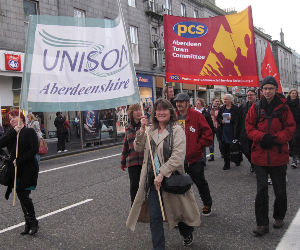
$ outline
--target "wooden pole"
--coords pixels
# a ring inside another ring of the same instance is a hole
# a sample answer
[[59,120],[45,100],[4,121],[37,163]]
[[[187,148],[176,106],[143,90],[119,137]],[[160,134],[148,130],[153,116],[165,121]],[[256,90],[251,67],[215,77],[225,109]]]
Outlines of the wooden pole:
[[[154,162],[153,153],[151,147],[150,139],[147,128],[146,127],[145,131],[147,138],[148,147],[149,147],[150,156],[152,164],[152,166],[155,179],[156,177],[157,176],[155,167]],[[163,220],[164,221],[166,220],[165,217],[162,201],[160,190],[157,190],[159,199],[160,206]],[[142,112],[143,117],[144,115],[143,105],[141,102],[140,104]]]
[[[17,163],[14,164],[15,168],[14,184],[13,202],[13,206],[15,206],[16,194],[16,189],[17,173]],[[20,131],[18,131],[17,134],[16,149],[16,156],[15,161],[18,157],[18,149],[19,137]],[[19,114],[18,125],[17,124],[18,128],[20,124],[20,105],[19,108]]]

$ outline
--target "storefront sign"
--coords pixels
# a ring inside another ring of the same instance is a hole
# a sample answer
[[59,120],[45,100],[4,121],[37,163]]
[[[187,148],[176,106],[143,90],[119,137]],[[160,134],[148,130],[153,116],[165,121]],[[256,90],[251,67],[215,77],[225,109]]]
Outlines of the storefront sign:
[[137,77],[140,94],[141,101],[144,103],[149,104],[153,103],[153,80],[151,75],[148,75],[136,74]]
[[153,80],[151,75],[148,75],[136,74],[138,82],[138,86],[140,87],[144,87],[153,88]]
[[21,71],[21,55],[8,54],[4,54],[5,60],[5,70],[17,71]]

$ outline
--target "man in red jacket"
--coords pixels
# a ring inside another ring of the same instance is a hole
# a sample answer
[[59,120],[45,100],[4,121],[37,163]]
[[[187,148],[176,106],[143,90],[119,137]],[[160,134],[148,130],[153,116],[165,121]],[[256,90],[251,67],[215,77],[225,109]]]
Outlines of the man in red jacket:
[[204,206],[202,210],[202,215],[209,216],[211,213],[212,199],[210,193],[209,187],[204,175],[204,167],[202,159],[203,157],[203,148],[211,145],[213,141],[213,135],[211,130],[204,116],[199,112],[189,107],[189,95],[186,93],[179,93],[175,98],[176,105],[178,112],[178,118],[179,122],[185,130],[186,138],[186,157],[185,166],[186,172],[190,175],[197,187]]
[[267,184],[268,175],[270,175],[273,185],[275,197],[273,217],[275,221],[273,225],[274,228],[281,228],[284,224],[283,220],[285,216],[287,208],[286,181],[286,170],[289,159],[289,155],[288,142],[292,139],[295,129],[295,121],[283,95],[275,94],[278,87],[276,80],[272,75],[264,78],[260,86],[262,90],[262,96],[261,100],[251,106],[246,118],[245,126],[249,139],[253,141],[251,151],[251,161],[255,167],[257,183],[257,191],[255,203],[255,211],[257,227],[253,230],[254,236],[261,236],[269,232],[268,203],[268,182]]

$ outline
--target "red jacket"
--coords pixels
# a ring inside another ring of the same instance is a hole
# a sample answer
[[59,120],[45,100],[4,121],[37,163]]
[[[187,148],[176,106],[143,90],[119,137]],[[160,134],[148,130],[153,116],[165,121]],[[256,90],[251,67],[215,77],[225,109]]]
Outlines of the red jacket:
[[203,148],[211,145],[213,141],[213,134],[204,116],[199,112],[193,109],[189,108],[187,111],[187,115],[185,123],[186,145],[186,157],[189,164],[191,164],[203,158]]
[[[281,111],[281,120],[278,116],[273,118],[268,132],[268,123],[269,119],[264,119],[262,112],[264,112],[264,108],[261,108],[261,115],[259,121],[257,121],[257,113],[255,103],[252,105],[246,117],[245,126],[246,131],[249,138],[253,141],[251,149],[251,158],[252,164],[260,166],[277,166],[286,165],[289,161],[289,154],[288,143],[292,138],[296,127],[294,119],[292,114],[287,104],[286,103],[286,99],[276,95],[275,98],[278,98],[277,102],[277,106],[274,107],[273,112],[277,111],[286,105],[286,108]],[[276,136],[275,143],[271,149],[263,149],[260,144],[261,141],[264,135],[269,133],[274,136]]]

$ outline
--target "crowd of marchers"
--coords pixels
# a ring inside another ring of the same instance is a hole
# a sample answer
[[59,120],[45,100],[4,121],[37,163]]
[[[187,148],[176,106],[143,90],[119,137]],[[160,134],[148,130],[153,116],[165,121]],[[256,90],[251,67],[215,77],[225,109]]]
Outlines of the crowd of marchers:
[[[296,172],[300,157],[300,107],[299,94],[296,89],[290,90],[287,97],[277,92],[278,84],[273,76],[265,77],[257,90],[251,88],[247,92],[247,102],[241,105],[235,105],[232,94],[225,94],[222,99],[214,98],[211,105],[207,106],[202,98],[196,99],[195,106],[191,105],[189,95],[183,92],[175,95],[172,87],[165,88],[165,99],[160,98],[154,104],[151,112],[147,109],[145,115],[140,104],[130,105],[128,112],[129,122],[126,127],[121,159],[121,169],[129,172],[131,207],[126,224],[129,229],[134,230],[138,221],[150,222],[153,249],[165,249],[165,242],[163,222],[167,221],[170,229],[178,227],[184,246],[192,245],[194,239],[193,234],[194,228],[200,226],[200,215],[209,216],[212,212],[213,199],[204,173],[207,161],[215,161],[214,146],[218,144],[218,148],[224,161],[223,170],[230,170],[232,162],[239,167],[244,155],[250,163],[250,171],[256,175],[257,187],[255,205],[256,226],[253,231],[254,236],[262,236],[269,233],[268,177],[273,186],[275,196],[273,216],[273,229],[279,229],[283,227],[287,209],[286,174],[288,163]],[[0,157],[2,162],[0,176],[1,184],[8,186],[4,197],[8,199],[14,187],[21,206],[25,220],[25,228],[21,235],[35,235],[39,229],[38,221],[36,217],[34,205],[30,197],[31,191],[36,189],[39,170],[39,148],[43,140],[38,121],[33,114],[28,114],[27,123],[23,113],[12,109],[8,116],[12,128],[0,137],[0,149],[7,148],[7,158]],[[55,122],[58,132],[58,151],[65,151],[64,124],[66,119],[58,112]],[[200,213],[191,184],[194,183],[200,196],[203,206]],[[7,171],[2,171],[5,164]],[[207,157],[206,149],[210,150]],[[215,137],[218,143],[214,143]]]
[[[165,219],[168,223],[170,229],[177,227],[183,239],[183,246],[192,245],[194,228],[200,226],[200,215],[209,216],[212,212],[212,199],[208,183],[204,173],[206,161],[215,161],[215,145],[217,145],[221,156],[224,160],[223,170],[230,170],[232,161],[238,167],[241,163],[244,155],[250,163],[250,172],[256,175],[257,187],[255,205],[256,226],[252,232],[254,236],[258,237],[269,233],[268,178],[273,187],[275,196],[273,216],[273,229],[283,228],[285,215],[287,210],[286,175],[287,167],[291,159],[291,167],[296,170],[300,159],[300,109],[299,94],[296,89],[290,90],[287,96],[277,92],[278,84],[274,77],[268,75],[261,83],[259,88],[248,89],[246,102],[240,105],[234,104],[234,97],[230,94],[225,94],[222,99],[215,97],[211,105],[207,105],[203,99],[199,98],[191,105],[189,95],[183,92],[174,96],[174,91],[172,87],[165,88],[165,99],[158,99],[154,104],[151,114],[144,115],[139,104],[131,105],[128,113],[129,123],[126,127],[121,159],[121,170],[128,169],[130,185],[131,208],[125,225],[133,231],[138,221],[149,222],[153,245],[153,249],[165,249],[165,241],[163,223]],[[165,185],[175,180],[180,187],[184,174],[188,174],[196,186],[203,204],[201,214],[196,203],[193,189],[189,188],[185,193],[169,191]],[[208,156],[205,149],[209,150]]]

